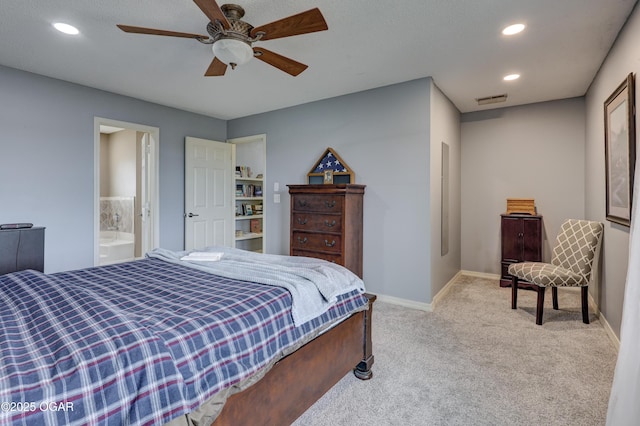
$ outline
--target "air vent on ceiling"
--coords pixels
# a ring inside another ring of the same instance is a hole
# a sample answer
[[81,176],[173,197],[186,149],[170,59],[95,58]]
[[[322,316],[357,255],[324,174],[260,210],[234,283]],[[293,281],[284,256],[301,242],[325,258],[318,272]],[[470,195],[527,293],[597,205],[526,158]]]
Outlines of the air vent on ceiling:
[[505,102],[507,98],[507,94],[506,93],[504,94],[491,96],[480,98],[476,98],[478,105],[484,105],[496,103]]

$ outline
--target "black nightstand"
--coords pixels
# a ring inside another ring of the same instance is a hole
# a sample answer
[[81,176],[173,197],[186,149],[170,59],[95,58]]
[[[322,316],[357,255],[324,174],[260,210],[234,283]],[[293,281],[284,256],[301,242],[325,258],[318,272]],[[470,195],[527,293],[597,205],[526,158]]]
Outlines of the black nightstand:
[[0,274],[4,274],[27,269],[32,269],[44,272],[44,227],[33,227],[31,228],[0,230]]

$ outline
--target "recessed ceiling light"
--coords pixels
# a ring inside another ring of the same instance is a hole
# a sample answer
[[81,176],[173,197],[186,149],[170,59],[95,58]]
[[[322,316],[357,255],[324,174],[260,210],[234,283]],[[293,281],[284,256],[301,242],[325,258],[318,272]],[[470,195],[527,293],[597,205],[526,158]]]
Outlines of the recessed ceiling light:
[[79,30],[75,27],[65,23],[54,23],[53,26],[59,31],[63,33],[71,35],[75,35],[79,34]]
[[502,34],[507,35],[513,35],[519,33],[524,30],[525,26],[524,24],[518,23],[519,24],[515,24],[508,26],[502,30]]
[[503,77],[503,80],[508,81],[516,80],[516,79],[520,78],[520,74],[510,74]]

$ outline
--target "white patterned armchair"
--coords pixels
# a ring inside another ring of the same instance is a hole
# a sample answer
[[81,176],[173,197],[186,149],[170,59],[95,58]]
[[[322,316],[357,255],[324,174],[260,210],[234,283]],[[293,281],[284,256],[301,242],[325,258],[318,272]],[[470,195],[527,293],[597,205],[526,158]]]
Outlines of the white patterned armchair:
[[588,287],[591,277],[593,263],[596,259],[603,234],[603,224],[599,222],[570,219],[562,224],[553,252],[551,263],[529,262],[516,263],[509,266],[508,272],[512,277],[512,309],[517,309],[517,300],[518,280],[525,280],[532,284],[537,291],[536,324],[541,325],[542,319],[545,291],[547,287],[552,287],[553,309],[558,310],[557,287],[581,287],[582,315],[584,324],[589,324],[588,303]]

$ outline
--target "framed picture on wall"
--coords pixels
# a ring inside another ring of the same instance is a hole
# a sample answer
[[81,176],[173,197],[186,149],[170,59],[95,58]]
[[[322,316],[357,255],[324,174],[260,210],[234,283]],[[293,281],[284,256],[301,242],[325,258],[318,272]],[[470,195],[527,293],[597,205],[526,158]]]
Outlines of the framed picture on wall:
[[627,77],[609,97],[604,103],[605,121],[605,152],[606,174],[606,216],[607,220],[627,226],[630,226],[633,189],[633,182],[635,166],[635,125],[634,76],[631,72]]

